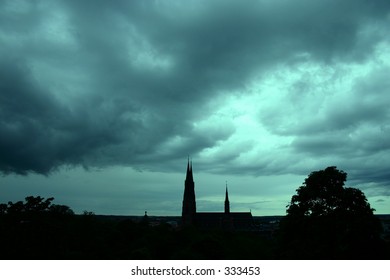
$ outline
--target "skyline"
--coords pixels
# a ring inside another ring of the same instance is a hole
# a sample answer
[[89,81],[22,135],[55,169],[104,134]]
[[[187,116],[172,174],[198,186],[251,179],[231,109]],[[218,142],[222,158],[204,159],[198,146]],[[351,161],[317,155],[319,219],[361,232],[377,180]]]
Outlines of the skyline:
[[101,214],[143,215],[145,209],[152,215],[180,215],[184,184],[187,155],[193,158],[196,197],[201,211],[223,211],[225,180],[228,183],[232,211],[251,211],[255,215],[284,215],[286,206],[297,189],[311,172],[333,166],[348,173],[346,185],[362,189],[377,214],[390,214],[390,82],[388,78],[390,71],[390,2],[383,0],[372,2],[362,1],[310,0],[186,1],[9,1],[0,2],[0,174],[0,203],[22,200],[29,194],[55,198],[55,203],[66,204],[77,212],[85,210]]
[[[77,214],[86,211],[104,215],[126,215],[143,216],[146,210],[150,216],[181,216],[184,187],[185,171],[181,174],[153,172],[145,175],[141,172],[126,168],[111,168],[103,171],[88,171],[77,169],[72,169],[62,173],[56,173],[51,176],[55,178],[33,175],[23,177],[11,176],[3,178],[2,198],[8,194],[4,193],[11,188],[16,187],[19,191],[14,194],[14,200],[24,200],[25,196],[31,195],[35,196],[54,197],[55,203],[69,205]],[[223,176],[217,175],[200,173],[199,175],[195,172],[194,177],[197,208],[199,212],[223,212],[226,184],[229,189],[229,198],[232,211],[245,211],[250,212],[255,216],[262,216],[285,215],[286,207],[295,191],[307,176],[302,176],[302,182],[294,185],[294,181],[298,182],[301,176],[285,175],[274,177],[236,177],[231,181],[221,181]],[[367,197],[376,214],[389,214],[387,207],[381,208],[375,208],[375,201],[371,197]],[[130,184],[126,178],[141,182],[141,186]],[[111,188],[106,187],[116,181],[115,192],[110,192]],[[52,181],[61,183],[57,186],[52,185]],[[177,182],[178,177],[183,177],[182,182]],[[75,193],[81,195],[81,198],[75,198]],[[37,187],[33,189],[30,188],[31,183]],[[272,187],[267,190],[264,185]],[[346,186],[352,186],[347,181]],[[92,192],[88,186],[93,186]],[[163,182],[158,181],[163,177]],[[240,188],[244,185],[244,189]]]

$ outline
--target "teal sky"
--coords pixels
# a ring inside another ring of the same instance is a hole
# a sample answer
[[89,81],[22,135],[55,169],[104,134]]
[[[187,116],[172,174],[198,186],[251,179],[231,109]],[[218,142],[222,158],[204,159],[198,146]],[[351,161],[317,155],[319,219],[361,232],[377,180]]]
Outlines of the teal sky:
[[188,154],[192,157],[198,209],[202,211],[222,211],[225,185],[227,180],[232,211],[251,211],[255,215],[283,215],[291,197],[310,172],[334,165],[348,173],[347,185],[362,189],[377,213],[390,213],[390,33],[390,1],[336,0],[311,1],[307,0],[189,1],[6,1],[0,2],[0,162],[0,202],[23,200],[28,195],[54,196],[55,203],[68,205],[77,212],[86,210],[101,214],[142,215],[146,209],[150,215],[180,215],[187,159]]

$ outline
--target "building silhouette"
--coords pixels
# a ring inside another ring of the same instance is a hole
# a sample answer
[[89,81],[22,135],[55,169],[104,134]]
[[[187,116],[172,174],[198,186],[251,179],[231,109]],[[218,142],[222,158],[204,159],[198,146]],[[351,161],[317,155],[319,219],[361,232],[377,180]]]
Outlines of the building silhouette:
[[224,212],[197,212],[196,207],[195,184],[193,178],[192,163],[188,159],[186,177],[184,184],[184,190],[182,210],[182,225],[187,226],[192,225],[204,229],[215,229],[236,230],[245,231],[252,230],[254,227],[253,218],[251,212],[231,212],[227,184],[226,184],[224,208]]

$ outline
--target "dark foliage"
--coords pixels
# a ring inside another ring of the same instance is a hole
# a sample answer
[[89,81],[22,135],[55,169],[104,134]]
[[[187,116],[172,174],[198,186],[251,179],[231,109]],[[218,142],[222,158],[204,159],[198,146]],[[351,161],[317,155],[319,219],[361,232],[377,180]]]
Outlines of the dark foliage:
[[363,192],[359,189],[343,187],[348,174],[339,170],[335,167],[329,167],[324,170],[312,172],[305,180],[304,184],[297,189],[297,194],[292,196],[291,202],[287,207],[287,216],[281,221],[280,232],[280,257],[297,259],[366,259],[385,258],[384,241],[380,239],[381,229],[381,223],[373,214],[374,209],[371,208]]
[[[20,201],[15,203],[0,204],[0,259],[236,259],[321,258],[387,258],[377,250],[383,243],[377,239],[378,225],[376,219],[354,214],[361,212],[353,206],[360,201],[352,203],[345,202],[347,209],[356,209],[339,215],[302,215],[288,214],[281,226],[280,240],[258,232],[233,232],[220,230],[206,231],[192,227],[176,228],[164,223],[153,227],[145,221],[135,222],[128,218],[119,219],[102,217],[86,211],[81,215],[75,215],[68,206],[52,204],[53,198],[28,197],[25,202]],[[355,197],[355,192],[346,191],[345,195]],[[389,251],[388,241],[382,249]]]
[[81,215],[74,215],[72,210],[66,206],[52,204],[53,198],[45,199],[38,197],[27,197],[25,202],[20,201],[15,203],[0,204],[0,259],[7,259],[239,259],[274,258],[274,246],[273,241],[252,233],[215,231],[202,231],[195,228],[174,229],[168,224],[163,223],[157,226],[151,226],[146,222],[134,222],[129,219],[105,219],[86,211]]

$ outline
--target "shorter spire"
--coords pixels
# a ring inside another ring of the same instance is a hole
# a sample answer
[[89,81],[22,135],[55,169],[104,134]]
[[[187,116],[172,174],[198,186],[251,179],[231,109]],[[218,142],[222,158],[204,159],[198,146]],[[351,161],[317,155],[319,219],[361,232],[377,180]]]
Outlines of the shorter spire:
[[226,182],[226,186],[225,197],[225,201],[226,201],[230,200],[228,198],[228,193],[227,180]]
[[226,184],[225,199],[225,214],[229,214],[230,212],[230,204],[228,194],[227,182],[226,180]]

